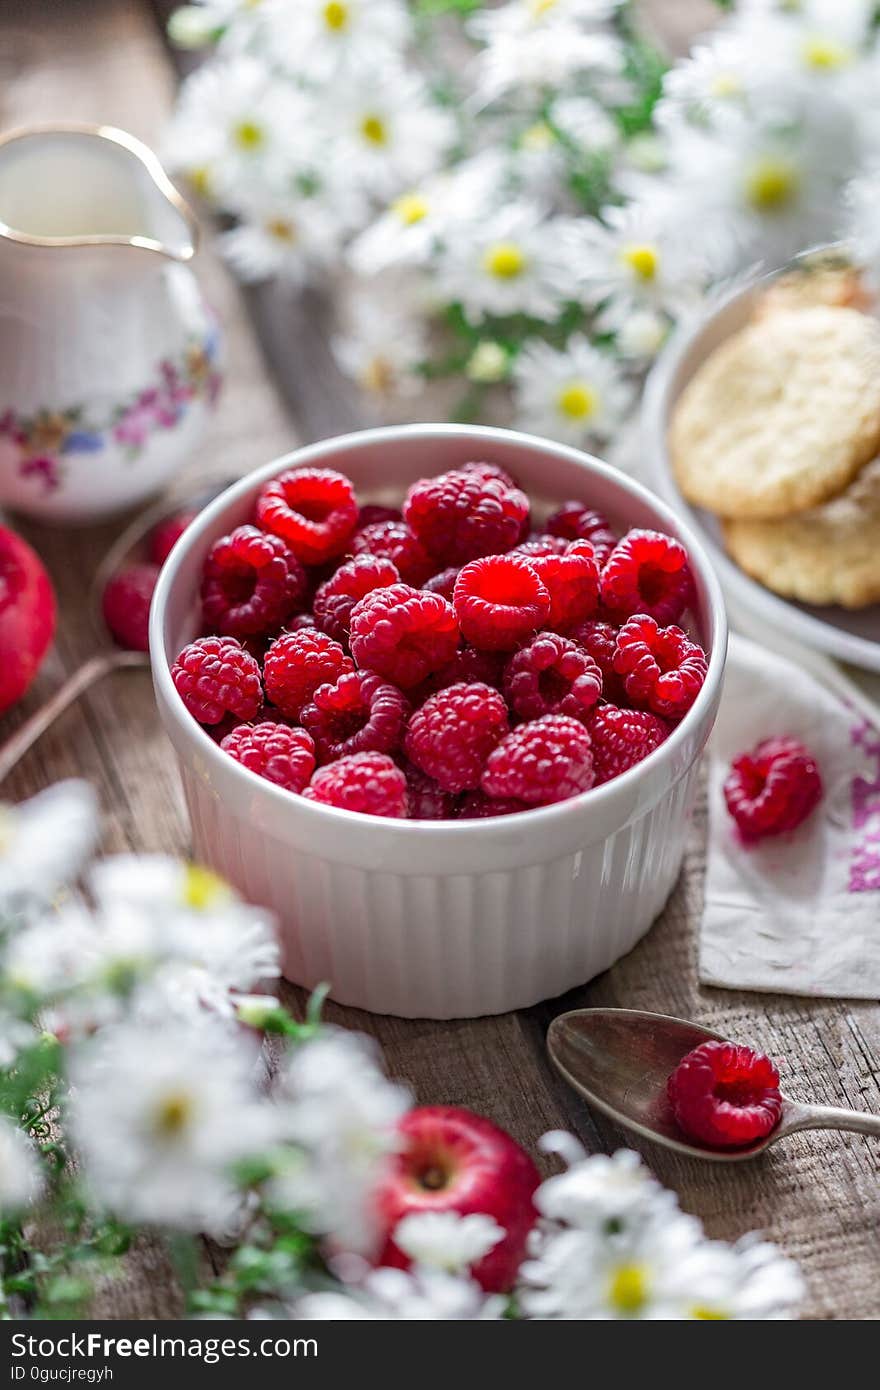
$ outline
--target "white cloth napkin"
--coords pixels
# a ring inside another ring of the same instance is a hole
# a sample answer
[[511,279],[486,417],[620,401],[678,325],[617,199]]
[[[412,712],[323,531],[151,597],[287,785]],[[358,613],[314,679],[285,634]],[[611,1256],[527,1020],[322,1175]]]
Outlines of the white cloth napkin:
[[[715,986],[826,997],[880,998],[880,730],[797,665],[737,635],[732,638],[720,713],[709,747],[709,830],[704,908],[700,945],[700,978]],[[796,831],[746,848],[738,839],[721,791],[732,758],[769,736],[789,734],[803,741],[816,757],[825,784],[825,798],[810,818]]]

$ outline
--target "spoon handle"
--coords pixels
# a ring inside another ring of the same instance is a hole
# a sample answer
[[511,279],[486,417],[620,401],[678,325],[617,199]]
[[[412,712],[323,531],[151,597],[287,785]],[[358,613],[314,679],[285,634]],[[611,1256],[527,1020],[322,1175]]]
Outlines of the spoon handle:
[[148,656],[144,653],[119,649],[97,654],[86,661],[70,675],[49,699],[27,719],[0,747],[0,781],[1,783],[33,745],[58,717],[86,691],[110,672],[123,668],[148,666]]
[[862,1133],[880,1138],[880,1116],[839,1107],[813,1106],[801,1106],[799,1115],[786,1127],[787,1133],[809,1129],[829,1129]]

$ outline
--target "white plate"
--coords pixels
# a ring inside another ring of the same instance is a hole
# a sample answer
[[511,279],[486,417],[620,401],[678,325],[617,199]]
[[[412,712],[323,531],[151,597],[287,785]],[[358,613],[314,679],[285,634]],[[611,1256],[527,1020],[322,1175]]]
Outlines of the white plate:
[[722,545],[718,520],[708,512],[690,505],[681,495],[673,475],[667,447],[667,434],[671,412],[681,392],[705,357],[730,335],[744,327],[772,275],[728,297],[700,326],[676,334],[654,367],[646,386],[642,411],[643,442],[649,469],[648,481],[665,500],[676,509],[699,534],[708,550],[735,616],[740,610],[760,623],[768,638],[774,630],[838,659],[880,674],[880,603],[855,612],[834,606],[814,606],[783,599],[753,580],[729,559]]

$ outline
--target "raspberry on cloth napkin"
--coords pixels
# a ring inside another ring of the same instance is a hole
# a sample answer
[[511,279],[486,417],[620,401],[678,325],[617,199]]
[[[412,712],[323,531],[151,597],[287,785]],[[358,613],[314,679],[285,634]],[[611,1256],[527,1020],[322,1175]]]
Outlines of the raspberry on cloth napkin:
[[[709,748],[709,832],[699,968],[701,981],[715,986],[827,997],[880,998],[880,730],[795,663],[736,635],[731,640],[722,706]],[[725,804],[722,786],[735,756],[773,735],[791,735],[804,743],[817,759],[826,793],[814,813],[794,832],[744,845]]]

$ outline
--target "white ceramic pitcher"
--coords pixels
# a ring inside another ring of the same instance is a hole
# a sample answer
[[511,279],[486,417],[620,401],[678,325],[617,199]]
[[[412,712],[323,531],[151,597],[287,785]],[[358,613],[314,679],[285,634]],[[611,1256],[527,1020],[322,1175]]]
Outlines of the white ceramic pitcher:
[[189,266],[197,244],[197,222],[150,150],[132,136],[111,127],[68,124],[17,129],[0,138],[0,505],[46,520],[82,523],[130,506],[159,489],[182,467],[200,436],[219,385],[217,327]]

